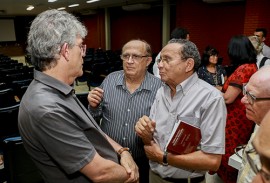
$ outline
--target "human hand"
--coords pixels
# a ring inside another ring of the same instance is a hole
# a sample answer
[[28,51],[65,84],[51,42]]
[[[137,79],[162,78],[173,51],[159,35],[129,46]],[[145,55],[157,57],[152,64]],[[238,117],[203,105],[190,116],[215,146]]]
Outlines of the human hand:
[[93,108],[95,108],[99,105],[103,98],[103,92],[104,92],[101,88],[95,87],[94,89],[90,91],[87,98],[90,106]]
[[138,136],[141,137],[145,145],[150,144],[151,141],[153,137],[153,133],[155,129],[156,123],[153,121],[147,116],[144,116],[139,119],[135,126],[135,130]]
[[160,163],[161,165],[163,160],[163,158],[162,160],[163,156],[163,151],[161,150],[159,145],[152,140],[149,145],[145,145],[144,148],[146,155],[147,156],[149,160]]
[[139,182],[139,173],[138,168],[131,155],[128,151],[123,151],[120,156],[121,156],[120,163],[126,170],[129,177],[128,180],[125,181],[125,183],[134,182]]

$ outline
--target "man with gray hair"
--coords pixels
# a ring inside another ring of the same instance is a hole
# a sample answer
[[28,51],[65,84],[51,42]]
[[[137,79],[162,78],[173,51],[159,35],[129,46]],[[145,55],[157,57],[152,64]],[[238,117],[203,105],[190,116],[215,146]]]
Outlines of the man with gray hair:
[[47,10],[36,17],[32,23],[30,29],[28,36],[28,51],[31,56],[31,63],[35,67],[33,80],[22,98],[19,111],[18,124],[23,143],[26,150],[33,160],[40,172],[43,179],[48,183],[70,183],[78,182],[82,183],[101,182],[138,182],[138,169],[129,152],[124,148],[110,138],[101,130],[88,111],[78,99],[74,93],[73,84],[76,78],[83,74],[82,67],[86,49],[83,40],[87,34],[86,28],[72,15],[64,11],[51,10]]
[[[166,83],[158,91],[150,112],[150,116],[144,116],[140,118],[135,127],[136,132],[142,139],[145,145],[144,148],[147,156],[150,160],[150,183],[193,182],[204,182],[206,170],[216,171],[219,167],[222,155],[225,150],[225,138],[226,108],[223,97],[219,91],[206,82],[200,79],[195,71],[200,66],[200,55],[195,44],[190,41],[182,39],[173,39],[162,49],[160,58],[158,61],[158,65],[160,72],[161,80]],[[172,133],[172,129],[181,121],[184,121],[189,124],[198,127],[201,134],[201,139],[199,143],[198,150],[187,154],[178,154],[167,151],[166,145]]]

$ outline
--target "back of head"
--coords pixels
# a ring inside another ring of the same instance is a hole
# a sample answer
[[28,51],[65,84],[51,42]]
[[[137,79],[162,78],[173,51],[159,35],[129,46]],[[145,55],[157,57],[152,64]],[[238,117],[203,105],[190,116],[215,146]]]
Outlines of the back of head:
[[197,70],[199,67],[201,63],[201,61],[200,54],[196,45],[192,42],[188,40],[184,39],[171,39],[168,43],[168,44],[172,43],[176,43],[182,45],[181,50],[179,50],[179,55],[183,57],[181,58],[184,59],[193,58],[194,62],[194,70]]
[[189,31],[187,29],[180,27],[178,27],[174,29],[171,34],[171,39],[187,39],[188,35],[189,35]]
[[232,37],[228,45],[228,48],[227,52],[232,64],[235,65],[240,65],[248,63],[256,63],[257,52],[254,47],[250,41],[246,36],[242,35],[237,35]]
[[256,36],[250,36],[248,37],[255,49],[256,49],[257,53],[258,54],[262,52],[263,47],[258,37]]
[[34,20],[31,25],[27,41],[28,45],[27,50],[31,56],[31,62],[35,67],[37,69],[43,71],[54,66],[56,64],[56,60],[61,56],[59,55],[61,48],[64,43],[67,43],[71,48],[75,45],[75,41],[78,36],[84,39],[87,34],[87,30],[82,24],[82,23],[78,21],[76,17],[70,14],[65,11],[51,10],[47,10],[38,15]]
[[209,64],[209,60],[210,56],[214,55],[218,55],[219,53],[217,49],[212,46],[208,45],[205,49],[202,55],[201,62],[201,64],[206,66],[207,65]]
[[267,35],[267,29],[265,28],[258,28],[254,31],[257,32],[262,32],[263,33],[263,37],[266,37]]

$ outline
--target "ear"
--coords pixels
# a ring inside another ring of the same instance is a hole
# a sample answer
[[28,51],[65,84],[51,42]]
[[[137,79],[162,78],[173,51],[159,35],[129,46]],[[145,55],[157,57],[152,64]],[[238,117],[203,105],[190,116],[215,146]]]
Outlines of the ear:
[[151,64],[152,60],[152,57],[150,56],[148,57],[147,58],[147,67]]
[[188,58],[186,61],[186,72],[190,72],[190,71],[194,70],[194,68],[195,62],[193,58]]
[[265,37],[262,37],[262,42],[263,42],[267,39]]
[[69,61],[69,57],[68,59],[69,55],[69,47],[67,43],[64,43],[62,47],[61,48],[60,55],[64,57],[67,61]]

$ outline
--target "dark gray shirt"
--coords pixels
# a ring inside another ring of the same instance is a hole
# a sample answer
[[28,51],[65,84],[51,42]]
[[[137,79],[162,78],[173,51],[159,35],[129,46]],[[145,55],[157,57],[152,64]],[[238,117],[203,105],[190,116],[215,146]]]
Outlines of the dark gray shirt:
[[133,158],[139,158],[145,156],[144,154],[143,143],[140,137],[137,136],[134,129],[135,127],[135,123],[144,115],[150,115],[150,110],[155,98],[157,90],[161,87],[162,83],[160,79],[151,74],[147,72],[144,80],[141,85],[136,91],[131,94],[127,88],[125,82],[124,74],[123,70],[112,73],[106,77],[100,87],[104,90],[103,99],[100,105],[97,109],[90,108],[90,111],[93,116],[102,116],[101,128],[105,133],[117,142],[121,144],[122,146],[130,148],[132,153]]
[[73,88],[41,72],[34,70],[34,79],[28,88],[21,101],[19,113],[19,128],[25,148],[32,158],[39,169],[45,181],[49,183],[86,183],[91,181],[78,171],[92,160],[96,152],[106,159],[109,159],[118,163],[117,155],[105,136],[99,127],[89,113],[83,106],[75,96]]

